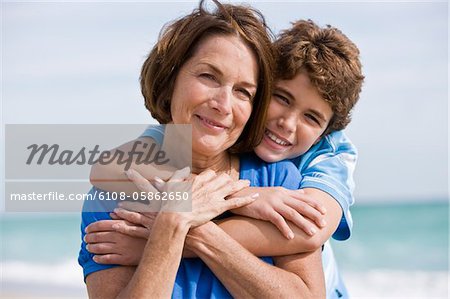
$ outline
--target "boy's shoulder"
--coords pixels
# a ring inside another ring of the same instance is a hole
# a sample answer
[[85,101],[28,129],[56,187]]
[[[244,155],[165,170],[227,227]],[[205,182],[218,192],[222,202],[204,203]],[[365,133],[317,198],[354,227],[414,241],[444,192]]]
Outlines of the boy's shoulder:
[[338,130],[324,136],[304,154],[296,158],[292,159],[292,162],[300,169],[310,165],[313,160],[317,160],[318,157],[324,158],[344,156],[347,157],[352,157],[352,159],[356,159],[357,155],[357,150],[355,146],[343,130]]

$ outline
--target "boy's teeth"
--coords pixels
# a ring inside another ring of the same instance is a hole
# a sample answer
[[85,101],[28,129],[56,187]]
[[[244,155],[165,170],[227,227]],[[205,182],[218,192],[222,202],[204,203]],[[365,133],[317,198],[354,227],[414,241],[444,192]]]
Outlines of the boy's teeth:
[[278,138],[273,134],[270,131],[266,130],[266,134],[271,140],[280,145],[284,146],[288,145],[288,143]]

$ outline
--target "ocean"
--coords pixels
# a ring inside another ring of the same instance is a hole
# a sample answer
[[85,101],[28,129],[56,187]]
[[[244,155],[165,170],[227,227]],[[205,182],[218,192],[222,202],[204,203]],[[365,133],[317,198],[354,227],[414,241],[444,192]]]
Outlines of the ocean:
[[[449,276],[448,272],[449,262],[449,206],[445,201],[436,203],[384,204],[357,205],[352,208],[354,227],[352,237],[345,242],[333,241],[332,244],[339,266],[352,298],[448,298]],[[79,228],[80,222],[80,215],[76,213],[58,214],[18,213],[14,214],[6,213],[0,217],[2,243],[1,241],[2,298],[25,296],[36,298],[41,297],[60,297],[82,298],[87,297],[84,286],[81,268],[77,265],[77,257],[80,244]]]

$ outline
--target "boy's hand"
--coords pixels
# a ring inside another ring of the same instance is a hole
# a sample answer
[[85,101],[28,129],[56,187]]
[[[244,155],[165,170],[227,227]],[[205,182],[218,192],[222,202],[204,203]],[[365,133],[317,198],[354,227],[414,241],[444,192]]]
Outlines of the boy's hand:
[[[307,235],[312,236],[317,232],[317,228],[323,228],[326,224],[324,217],[326,211],[323,205],[313,199],[312,197],[305,194],[303,190],[289,190],[282,187],[249,187],[233,195],[241,197],[255,192],[259,193],[259,199],[248,205],[231,211],[234,213],[240,215],[271,222],[276,226],[287,239],[293,239],[295,235],[287,223],[287,220],[293,223],[305,232]],[[306,218],[312,220],[307,222]]]
[[[86,229],[86,234],[84,239],[87,244],[86,249],[91,253],[95,254],[93,259],[96,263],[103,264],[117,264],[131,266],[138,265],[147,241],[147,237],[149,233],[147,229],[136,225],[124,220],[103,220],[90,224]],[[117,227],[126,227],[128,228],[122,231],[131,232],[131,235],[121,233],[116,231]]]

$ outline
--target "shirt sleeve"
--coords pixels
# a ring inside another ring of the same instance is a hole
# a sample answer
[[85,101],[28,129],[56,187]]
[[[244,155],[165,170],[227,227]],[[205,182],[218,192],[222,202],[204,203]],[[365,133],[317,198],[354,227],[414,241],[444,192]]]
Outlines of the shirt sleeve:
[[101,190],[97,188],[93,187],[88,194],[92,196],[92,200],[87,200],[84,202],[83,209],[81,217],[81,247],[78,258],[78,262],[83,269],[84,281],[88,275],[94,272],[115,267],[119,265],[108,265],[100,264],[96,263],[93,259],[94,254],[90,253],[86,248],[86,243],[84,240],[85,232],[85,228],[90,224],[97,221],[104,220],[110,220],[112,219],[109,214],[109,208],[101,207],[100,206],[103,202],[99,201],[98,194],[105,191]]
[[149,125],[146,129],[139,137],[146,137],[151,138],[156,141],[157,144],[162,144],[164,139],[165,130],[165,126],[163,125]]
[[300,184],[300,188],[315,188],[323,191],[335,198],[340,205],[343,211],[343,216],[336,231],[332,237],[337,240],[347,240],[350,236],[353,223],[349,208],[354,202],[353,194],[354,186],[353,175],[357,159],[357,152],[355,147],[345,135],[341,132],[335,132],[325,137],[317,146],[312,148],[300,165],[301,174],[303,178]]

